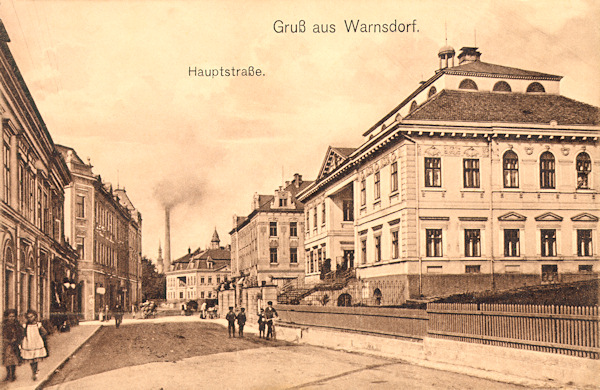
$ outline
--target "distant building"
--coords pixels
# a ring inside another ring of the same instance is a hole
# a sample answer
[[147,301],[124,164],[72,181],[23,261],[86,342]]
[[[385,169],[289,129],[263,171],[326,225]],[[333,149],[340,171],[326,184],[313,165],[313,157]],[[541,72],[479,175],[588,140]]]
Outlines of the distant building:
[[230,231],[232,254],[232,275],[239,279],[244,278],[243,284],[248,287],[266,284],[273,284],[281,286],[288,281],[304,277],[304,238],[302,233],[304,229],[303,204],[296,199],[296,194],[313,182],[303,181],[301,175],[296,174],[293,181],[276,190],[274,195],[261,195],[255,194],[253,200],[253,211],[246,217],[240,217],[234,216],[234,228]]
[[317,180],[297,195],[305,205],[305,248],[307,255],[307,278],[320,273],[323,267],[356,269],[356,289],[344,302],[393,305],[421,297],[597,277],[600,270],[598,236],[600,165],[598,108],[561,96],[559,92],[560,76],[487,63],[480,60],[481,53],[474,47],[463,47],[454,66],[454,49],[445,46],[439,53],[440,69],[364,133],[364,142],[355,149],[329,148]]
[[164,260],[162,254],[162,249],[160,243],[159,241],[159,243],[158,254],[156,268],[158,274],[163,274],[165,270],[164,269]]
[[230,265],[231,261],[231,252],[229,248],[221,247],[218,234],[215,229],[209,248],[203,250],[199,248],[194,251],[189,250],[187,254],[172,262],[171,270],[166,272],[167,296],[167,303],[181,303],[196,300],[200,305],[204,302],[215,303],[217,298],[217,292],[221,284],[228,281],[231,271]]
[[58,149],[63,155],[73,179],[71,183],[65,190],[65,234],[76,247],[79,255],[79,278],[83,285],[82,309],[85,319],[94,319],[106,304],[111,308],[118,303],[126,307],[141,301],[141,236],[142,222],[141,213],[135,208],[124,190],[114,190],[110,184],[102,182],[102,178],[93,173],[91,164],[83,162],[74,149],[65,146],[57,145]]
[[37,310],[42,318],[49,318],[51,312],[79,312],[80,290],[77,280],[77,254],[65,239],[64,230],[64,189],[72,179],[63,159],[56,149],[51,136],[12,55],[8,46],[9,38],[4,26],[0,20],[0,104],[2,164],[0,178],[0,267],[2,276],[0,280],[0,312],[9,309],[17,309],[20,316],[30,309]]

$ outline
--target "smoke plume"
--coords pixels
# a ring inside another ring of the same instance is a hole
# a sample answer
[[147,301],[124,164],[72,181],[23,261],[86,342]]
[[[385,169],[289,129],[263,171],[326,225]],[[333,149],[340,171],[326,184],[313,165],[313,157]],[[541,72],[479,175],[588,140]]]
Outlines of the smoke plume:
[[189,176],[172,176],[163,178],[154,186],[153,193],[155,197],[165,209],[172,209],[181,204],[195,205],[200,203],[206,191],[205,181],[199,177]]

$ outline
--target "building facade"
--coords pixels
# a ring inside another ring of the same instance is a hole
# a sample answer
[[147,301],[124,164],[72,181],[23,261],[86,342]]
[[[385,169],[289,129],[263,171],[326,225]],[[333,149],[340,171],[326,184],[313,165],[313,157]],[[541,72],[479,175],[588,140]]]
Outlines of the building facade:
[[48,318],[52,312],[78,312],[77,254],[65,239],[63,206],[64,188],[70,181],[71,177],[65,163],[57,150],[14,59],[8,47],[9,38],[4,26],[0,20],[0,113],[2,121],[2,172],[0,179],[0,263],[3,276],[0,280],[2,296],[0,303],[2,311],[11,308],[17,309],[21,316],[28,309],[37,310],[42,317]]
[[215,229],[209,248],[204,250],[199,248],[193,252],[189,251],[186,255],[174,261],[171,266],[171,270],[166,272],[167,302],[176,304],[185,303],[193,300],[200,304],[206,303],[213,307],[218,297],[217,292],[222,284],[229,281],[231,270],[230,266],[231,260],[231,253],[229,248],[221,247],[218,234]]
[[302,233],[304,229],[303,204],[296,199],[296,194],[312,182],[303,181],[301,175],[296,174],[294,180],[276,190],[274,195],[263,195],[255,194],[253,200],[253,211],[246,217],[240,217],[234,216],[234,226],[231,232],[232,276],[239,279],[244,278],[243,282],[246,287],[274,284],[280,286],[291,280],[304,277],[305,264],[304,253],[304,237]]
[[[440,69],[364,134],[365,142],[345,156],[330,149],[317,180],[297,196],[305,203],[306,219],[312,228],[306,230],[306,251],[312,255],[317,248],[315,266],[309,268],[309,274],[329,258],[334,268],[344,263],[352,240],[336,238],[338,226],[350,231],[347,225],[338,225],[340,209],[331,205],[353,201],[353,229],[354,264],[358,281],[357,296],[352,299],[375,304],[400,304],[408,299],[596,277],[599,271],[598,236],[600,161],[598,138],[600,129],[598,108],[561,96],[559,89],[561,77],[482,62],[477,48],[464,47],[454,66],[454,49],[446,47],[439,51]],[[315,221],[322,214],[335,230],[329,233],[327,222]]]
[[65,188],[65,233],[70,242],[74,243],[79,255],[79,277],[83,288],[82,310],[85,319],[94,319],[103,308],[107,306],[112,309],[119,302],[124,308],[141,302],[141,235],[142,221],[141,214],[135,208],[124,190],[114,190],[110,184],[103,183],[101,177],[93,173],[91,164],[83,162],[72,148],[58,145],[73,179],[71,184]]

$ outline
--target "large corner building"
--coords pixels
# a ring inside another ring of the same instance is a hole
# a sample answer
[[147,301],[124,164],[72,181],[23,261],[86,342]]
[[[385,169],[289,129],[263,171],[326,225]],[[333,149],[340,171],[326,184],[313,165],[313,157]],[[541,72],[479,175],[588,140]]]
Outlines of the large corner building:
[[455,60],[455,50],[446,46],[439,51],[440,66],[433,76],[424,82],[397,106],[364,132],[364,142],[357,147],[330,147],[316,181],[298,194],[298,199],[305,204],[305,245],[308,280],[317,278],[323,266],[328,269],[352,268],[356,271],[357,285],[352,302],[393,305],[415,298],[596,277],[600,270],[598,236],[600,169],[598,108],[560,95],[560,76],[481,62],[481,54],[476,47],[463,47]]

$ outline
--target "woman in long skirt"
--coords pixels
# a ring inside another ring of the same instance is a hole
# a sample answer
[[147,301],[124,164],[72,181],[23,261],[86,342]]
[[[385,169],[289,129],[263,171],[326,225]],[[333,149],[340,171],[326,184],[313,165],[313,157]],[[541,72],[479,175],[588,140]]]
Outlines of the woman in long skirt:
[[21,358],[26,361],[29,361],[32,372],[32,378],[35,382],[37,378],[38,366],[39,361],[48,356],[47,350],[45,344],[45,339],[47,335],[47,332],[43,326],[37,320],[37,311],[29,309],[26,314],[25,334],[21,344]]
[[12,381],[16,380],[16,366],[20,364],[19,349],[19,345],[23,337],[23,328],[17,319],[17,311],[14,309],[9,309],[4,312],[2,334],[3,338],[2,351],[2,359],[7,371],[5,381]]

